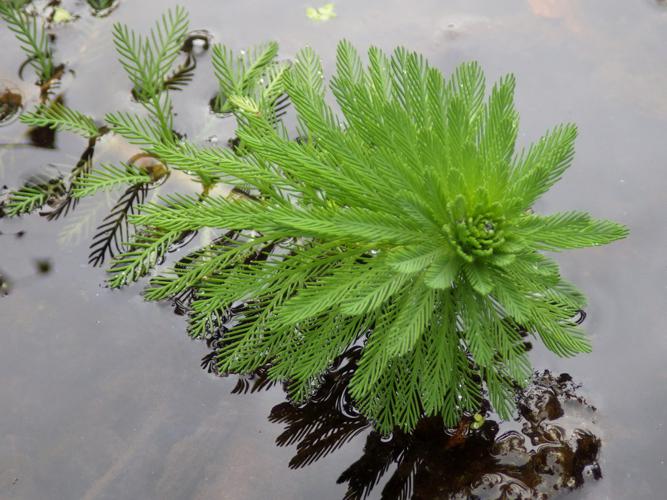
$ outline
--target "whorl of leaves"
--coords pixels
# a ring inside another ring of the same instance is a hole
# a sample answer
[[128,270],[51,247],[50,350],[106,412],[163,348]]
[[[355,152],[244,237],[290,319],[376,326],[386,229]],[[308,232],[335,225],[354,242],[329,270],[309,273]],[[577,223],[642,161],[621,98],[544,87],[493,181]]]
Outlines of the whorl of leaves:
[[271,110],[278,116],[284,113],[287,103],[284,97],[284,76],[289,67],[287,63],[276,60],[279,48],[277,42],[270,42],[249,49],[240,51],[238,55],[233,53],[231,49],[222,44],[215,44],[212,49],[212,61],[215,75],[219,83],[219,91],[212,102],[212,107],[216,112],[225,113],[236,111],[237,106],[233,98],[252,98],[264,112]]
[[170,10],[165,13],[146,37],[141,36],[124,24],[116,23],[113,28],[114,42],[122,65],[134,86],[133,91],[139,100],[150,100],[164,90],[174,63],[179,53],[186,36],[189,23],[187,13],[183,7],[177,6],[174,11]]
[[338,46],[337,72],[330,85],[344,117],[337,116],[327,103],[319,58],[311,49],[302,50],[284,78],[286,90],[298,113],[300,142],[292,142],[274,129],[270,120],[246,99],[238,99],[241,116],[239,135],[248,154],[211,165],[221,178],[232,176],[259,193],[259,200],[175,197],[146,207],[133,221],[170,232],[212,227],[261,233],[263,242],[274,241],[269,257],[249,262],[241,252],[237,264],[206,275],[193,306],[202,315],[217,315],[242,299],[247,304],[219,352],[218,370],[249,373],[268,362],[270,378],[289,380],[291,393],[298,401],[310,395],[332,360],[357,341],[365,345],[349,390],[357,406],[385,432],[396,426],[411,430],[422,415],[440,415],[453,426],[465,411],[477,411],[485,388],[496,411],[507,418],[513,410],[513,388],[524,383],[531,371],[525,350],[525,334],[537,337],[559,356],[590,351],[590,343],[575,321],[576,312],[585,305],[583,294],[561,278],[556,262],[539,252],[603,245],[626,236],[625,227],[578,211],[537,216],[530,208],[560,178],[573,161],[575,125],[556,126],[528,149],[516,152],[518,117],[513,104],[515,81],[511,75],[501,78],[486,97],[484,74],[476,63],[461,64],[448,80],[422,57],[399,48],[389,57],[377,48],[369,49],[367,69],[349,42]]

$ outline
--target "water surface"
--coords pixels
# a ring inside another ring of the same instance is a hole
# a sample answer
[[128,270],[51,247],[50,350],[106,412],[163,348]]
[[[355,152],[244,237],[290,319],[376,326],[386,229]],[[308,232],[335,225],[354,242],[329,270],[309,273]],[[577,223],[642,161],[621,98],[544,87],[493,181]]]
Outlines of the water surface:
[[[565,361],[537,348],[532,358],[536,367],[568,372],[584,385],[582,392],[597,409],[594,426],[602,441],[600,464],[604,477],[569,495],[572,499],[661,499],[667,486],[666,382],[667,269],[666,265],[667,113],[667,6],[651,0],[449,0],[336,2],[337,18],[320,25],[307,19],[303,2],[193,0],[186,3],[193,28],[208,29],[216,39],[237,49],[270,39],[279,41],[283,57],[292,57],[301,46],[310,45],[322,55],[327,73],[333,68],[336,40],[345,37],[362,49],[373,43],[388,50],[400,44],[421,52],[447,73],[463,60],[480,60],[490,81],[509,71],[517,74],[517,104],[521,117],[520,143],[529,143],[558,122],[576,121],[580,130],[575,163],[563,180],[538,204],[537,210],[581,209],[628,224],[631,238],[611,246],[571,252],[558,257],[566,277],[579,284],[590,298],[586,326],[593,340],[594,353]],[[142,302],[139,285],[118,292],[105,289],[103,269],[88,267],[88,245],[107,203],[103,196],[94,202],[83,202],[72,215],[52,222],[37,215],[0,222],[0,336],[0,499],[186,499],[343,498],[348,487],[336,480],[363,456],[369,430],[365,428],[332,453],[302,468],[289,468],[295,445],[276,446],[275,440],[286,430],[283,422],[268,416],[285,401],[280,387],[245,395],[230,394],[237,379],[219,379],[198,367],[207,347],[185,337],[184,321],[167,307]],[[81,19],[55,29],[57,56],[70,69],[60,89],[66,104],[99,118],[109,111],[132,108],[128,82],[113,54],[110,31],[115,20],[146,30],[158,13],[175,2],[124,2],[107,18],[93,18],[83,2],[62,2]],[[68,134],[55,134],[35,148],[23,125],[15,121],[0,126],[0,186],[16,187],[40,171],[67,172],[86,148],[85,141]],[[230,137],[234,124],[211,116],[206,105],[216,89],[207,55],[201,56],[193,85],[175,97],[178,130],[195,140]],[[11,34],[1,29],[0,81],[8,81],[22,94],[24,107],[33,106],[39,95],[29,76],[22,82],[16,72],[23,59]],[[108,136],[97,146],[96,161],[126,160],[134,151],[118,140]],[[388,475],[369,494],[378,499]]]

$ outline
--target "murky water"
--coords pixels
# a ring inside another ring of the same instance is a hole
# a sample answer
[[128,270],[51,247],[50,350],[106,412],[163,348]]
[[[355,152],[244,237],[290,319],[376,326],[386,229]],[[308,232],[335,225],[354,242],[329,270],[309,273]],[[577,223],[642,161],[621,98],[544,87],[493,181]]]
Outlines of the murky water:
[[[631,238],[608,247],[578,251],[559,256],[565,276],[580,285],[590,298],[586,326],[594,342],[593,354],[563,361],[539,349],[533,354],[534,366],[568,373],[585,385],[581,391],[597,409],[593,418],[587,411],[570,412],[571,428],[593,422],[602,443],[600,465],[604,477],[568,495],[573,499],[664,499],[667,486],[667,334],[667,275],[666,256],[667,128],[667,5],[654,0],[451,0],[336,2],[337,18],[318,25],[305,17],[306,3],[251,0],[224,2],[188,1],[192,28],[207,29],[218,39],[238,49],[269,39],[277,39],[286,58],[308,43],[323,56],[326,68],[332,69],[336,40],[345,37],[361,48],[373,43],[389,50],[398,43],[421,52],[446,72],[464,60],[479,59],[491,81],[507,71],[517,74],[517,103],[522,119],[520,141],[527,143],[558,122],[575,121],[580,131],[575,164],[560,184],[540,202],[539,210],[582,209],[629,224]],[[230,394],[238,380],[216,378],[198,367],[207,347],[185,337],[184,321],[167,307],[142,302],[139,285],[113,292],[103,287],[104,271],[87,265],[89,240],[111,202],[102,196],[93,202],[83,201],[74,213],[52,222],[35,215],[0,223],[0,499],[188,499],[341,498],[374,453],[398,453],[399,437],[386,444],[363,426],[341,429],[347,441],[319,460],[298,455],[311,435],[288,436],[290,425],[304,416],[286,409],[280,387],[244,395]],[[113,54],[110,31],[115,20],[146,28],[171,1],[124,2],[107,18],[93,18],[84,2],[62,2],[81,19],[56,28],[57,58],[69,66],[60,90],[67,104],[100,118],[107,112],[131,107],[128,82]],[[25,127],[10,117],[0,128],[0,186],[16,187],[38,172],[68,172],[86,148],[86,142],[67,134],[36,138],[26,135]],[[201,56],[193,84],[175,98],[178,128],[195,140],[229,137],[234,125],[210,115],[206,106],[216,90],[206,53]],[[23,58],[11,34],[1,29],[0,95],[8,88],[28,108],[37,101],[39,90],[16,75]],[[445,467],[437,448],[428,448],[430,432],[427,428],[404,446],[422,465]],[[95,161],[127,160],[135,151],[109,136],[98,145]],[[388,460],[375,488],[367,489],[377,499],[396,471],[396,461]],[[421,474],[421,485],[445,483],[446,469],[442,476]]]

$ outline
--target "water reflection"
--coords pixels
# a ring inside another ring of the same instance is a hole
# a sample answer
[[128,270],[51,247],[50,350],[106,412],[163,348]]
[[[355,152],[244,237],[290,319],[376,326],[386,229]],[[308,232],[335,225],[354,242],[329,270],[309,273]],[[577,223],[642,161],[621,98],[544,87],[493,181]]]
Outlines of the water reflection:
[[[383,436],[372,430],[371,424],[356,412],[345,391],[360,354],[360,348],[353,348],[338,359],[332,370],[325,376],[321,387],[311,400],[299,406],[286,402],[273,407],[269,421],[285,426],[276,441],[278,446],[295,446],[296,452],[288,465],[293,469],[303,468],[333,453],[361,434],[368,432],[362,455],[339,475],[337,482],[348,486],[344,499],[364,499],[372,495],[390,499],[461,499],[550,498],[582,486],[587,478],[599,479],[602,475],[597,460],[601,441],[580,423],[592,420],[594,409],[576,393],[578,388],[567,374],[556,376],[548,372],[536,373],[528,389],[517,395],[519,414],[515,422],[499,423],[489,416],[488,401],[483,409],[484,419],[467,416],[456,429],[445,429],[441,418],[424,418],[412,434],[398,430],[390,436]],[[239,393],[255,392],[272,386],[263,369],[251,377],[241,378],[233,392]],[[577,413],[580,422],[576,428],[566,424],[567,417]]]

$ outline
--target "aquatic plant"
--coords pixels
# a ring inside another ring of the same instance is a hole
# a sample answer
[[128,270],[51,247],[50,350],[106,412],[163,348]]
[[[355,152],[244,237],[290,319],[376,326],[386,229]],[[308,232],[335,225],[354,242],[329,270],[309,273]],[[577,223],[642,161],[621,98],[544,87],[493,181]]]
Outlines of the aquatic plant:
[[44,84],[53,77],[55,68],[52,59],[52,50],[48,35],[41,25],[38,24],[36,17],[29,15],[21,9],[26,2],[12,1],[8,1],[0,3],[0,18],[4,20],[9,28],[15,35],[20,44],[22,49],[28,57],[28,61],[35,71],[40,79],[40,83]]
[[24,123],[34,127],[45,127],[60,131],[65,131],[74,133],[88,139],[95,139],[99,137],[102,132],[95,123],[93,119],[56,101],[48,104],[41,104],[36,107],[34,111],[22,114],[20,120]]
[[173,10],[168,10],[151,30],[149,35],[145,37],[141,36],[122,23],[115,23],[113,29],[114,42],[121,63],[133,85],[133,92],[139,101],[146,101],[156,97],[164,89],[170,73],[179,53],[189,25],[187,13],[182,7],[178,6]]
[[52,178],[54,179],[42,178],[32,179],[19,189],[10,193],[6,202],[2,210],[10,217],[28,213],[47,204],[49,200],[56,199],[64,195],[65,191],[64,185],[61,178]]
[[[217,150],[201,150],[185,143],[173,143],[159,153],[171,165],[205,164],[211,174],[234,181],[254,194],[253,199],[171,197],[145,207],[133,222],[171,233],[211,227],[257,235],[233,244],[225,242],[173,272],[169,278],[154,280],[148,298],[161,298],[191,285],[196,289],[191,326],[193,335],[203,334],[240,299],[246,304],[217,354],[219,371],[247,373],[270,363],[269,377],[290,380],[290,392],[297,401],[307,398],[333,359],[355,342],[364,342],[364,350],[348,389],[358,407],[384,431],[413,428],[422,415],[442,415],[448,425],[454,425],[465,411],[476,411],[486,389],[495,409],[505,418],[512,412],[513,388],[524,383],[531,371],[525,351],[525,334],[539,337],[549,349],[564,357],[591,350],[590,344],[574,318],[585,303],[582,293],[562,278],[554,261],[540,252],[607,244],[628,234],[623,226],[575,211],[539,216],[529,209],[562,175],[573,159],[576,128],[572,125],[558,126],[525,151],[515,153],[518,118],[513,106],[514,78],[506,75],[493,88],[487,101],[483,73],[476,63],[461,64],[448,81],[420,55],[398,48],[391,57],[371,47],[368,70],[348,41],[338,46],[337,73],[330,84],[344,118],[338,118],[326,102],[320,61],[310,48],[301,51],[285,78],[287,92],[299,117],[299,143],[288,139],[249,99],[236,99],[242,120],[238,133],[245,150],[241,157]],[[265,254],[263,259],[248,259],[248,253]]]
[[[214,65],[221,89],[214,108],[233,111],[239,123],[235,148],[202,147],[175,133],[167,79],[188,25],[182,10],[166,14],[147,40],[121,25],[114,27],[115,41],[137,98],[148,113],[115,112],[104,117],[108,127],[162,163],[159,177],[131,165],[82,171],[70,186],[70,199],[120,184],[129,186],[103,227],[102,256],[90,260],[99,264],[114,243],[116,254],[109,270],[109,286],[130,284],[156,267],[172,247],[203,227],[221,231],[210,245],[197,249],[151,280],[145,296],[149,301],[189,296],[189,334],[197,338],[225,332],[214,361],[219,372],[249,373],[266,366],[271,380],[286,380],[294,400],[308,399],[335,358],[355,344],[364,346],[348,390],[356,405],[383,432],[413,429],[422,416],[441,416],[447,425],[455,426],[465,412],[476,412],[486,396],[504,419],[513,411],[514,389],[527,381],[532,371],[526,353],[526,336],[538,337],[555,353],[565,357],[590,350],[590,344],[574,318],[586,302],[581,292],[561,277],[556,263],[541,252],[600,245],[625,237],[625,227],[578,211],[541,216],[530,208],[563,174],[574,158],[575,125],[557,126],[529,148],[516,152],[518,117],[513,105],[514,77],[506,75],[495,84],[487,99],[484,75],[477,63],[464,63],[447,80],[421,56],[398,47],[391,56],[371,47],[366,69],[354,48],[345,40],[338,46],[337,71],[330,85],[343,116],[338,116],[326,102],[326,87],[320,60],[312,49],[301,50],[291,66],[274,62],[278,48],[272,43],[238,57],[221,45],[214,48]],[[167,175],[170,168],[186,172],[203,186],[199,197],[175,195],[141,206],[149,186]],[[22,120],[92,134],[92,123],[75,114],[46,113],[40,108]],[[283,109],[283,91],[295,107],[299,125],[295,141],[278,118]],[[212,186],[224,182],[234,186],[229,196],[211,195]],[[122,229],[127,222],[138,227],[133,237]]]
[[114,5],[114,0],[85,0],[94,11],[100,11],[108,9]]
[[287,63],[276,60],[279,48],[277,42],[270,42],[244,51],[237,55],[229,48],[222,44],[215,44],[212,49],[212,59],[215,75],[219,83],[219,91],[212,102],[213,110],[220,113],[229,113],[235,110],[234,101],[229,98],[242,96],[251,98],[263,109],[276,108],[276,105],[285,104],[284,100],[280,100],[284,92],[283,77],[288,67]]
[[[92,118],[64,105],[60,95],[52,101],[44,102],[21,116],[21,121],[36,130],[49,130],[75,133],[87,139],[88,146],[68,176],[68,185],[51,210],[42,214],[55,219],[75,208],[80,198],[91,195],[101,189],[126,188],[98,229],[92,242],[89,263],[99,266],[108,258],[125,250],[134,228],[128,221],[128,215],[135,212],[146,199],[149,187],[164,179],[169,174],[165,165],[134,164],[135,158],[120,167],[105,165],[93,170],[93,156],[97,140],[111,131],[121,133],[129,127],[136,131],[139,122],[151,122],[144,131],[157,141],[169,141],[174,139],[171,103],[167,90],[177,90],[187,83],[194,65],[194,58],[188,53],[185,63],[177,66],[176,59],[187,38],[188,14],[181,8],[166,12],[147,37],[142,37],[126,26],[117,23],[114,27],[114,39],[121,63],[126,70],[133,86],[132,93],[149,117],[122,112],[110,114],[106,117],[108,124],[99,126]],[[20,211],[11,210],[10,214],[16,215],[37,209],[49,199],[48,192],[39,197],[35,191],[39,186],[30,185],[18,190],[34,194],[32,204],[23,203]],[[20,198],[11,193],[6,201],[13,206]]]

